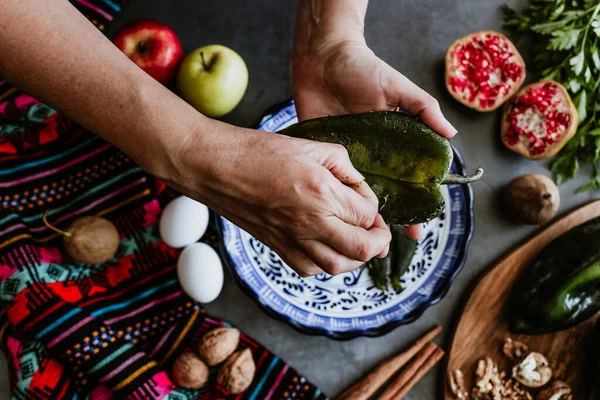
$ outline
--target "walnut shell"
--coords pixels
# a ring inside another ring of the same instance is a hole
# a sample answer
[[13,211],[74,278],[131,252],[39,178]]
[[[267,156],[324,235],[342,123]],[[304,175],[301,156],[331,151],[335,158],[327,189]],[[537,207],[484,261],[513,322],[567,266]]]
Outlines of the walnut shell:
[[548,383],[552,377],[552,370],[549,366],[548,360],[541,353],[531,352],[524,359],[515,365],[512,372],[513,378],[526,387],[535,388],[541,387]]
[[572,400],[573,398],[571,389],[569,385],[564,382],[560,381],[554,381],[551,385],[539,392],[537,396],[536,395],[536,400]]
[[546,176],[535,174],[527,174],[514,179],[508,184],[504,190],[504,206],[506,210],[516,221],[527,224],[543,224],[555,216],[560,204],[560,196],[558,188],[552,180]]
[[214,366],[219,364],[224,361],[234,352],[238,345],[240,336],[240,332],[239,329],[222,327],[211,330],[204,335],[198,346],[198,353],[203,360],[210,366]]
[[200,389],[208,381],[209,373],[208,367],[195,353],[189,352],[184,352],[176,359],[173,365],[172,372],[173,378],[176,384],[184,388],[191,389]]
[[103,218],[92,216],[87,216],[76,219],[67,229],[69,236],[65,236],[63,240],[64,247],[69,255],[76,260],[86,264],[96,264],[103,263],[114,257],[119,245],[119,234],[114,224],[108,220]]
[[256,368],[250,349],[245,349],[232,354],[220,368],[217,378],[218,385],[219,384],[231,394],[238,394],[246,390],[251,384],[253,380]]

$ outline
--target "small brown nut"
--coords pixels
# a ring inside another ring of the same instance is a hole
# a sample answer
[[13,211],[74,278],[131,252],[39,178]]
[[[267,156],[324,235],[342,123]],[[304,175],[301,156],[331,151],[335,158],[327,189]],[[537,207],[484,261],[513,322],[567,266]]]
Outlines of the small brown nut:
[[191,389],[199,389],[207,382],[209,375],[209,370],[207,366],[195,353],[189,352],[184,352],[174,361],[172,372],[173,378],[176,384],[184,388]]
[[217,378],[217,382],[231,394],[238,394],[246,390],[252,383],[254,376],[256,367],[250,349],[244,349],[231,355],[220,368]]
[[551,385],[539,392],[535,400],[572,400],[573,398],[571,389],[569,385],[564,382],[560,381],[554,381]]
[[519,384],[516,380],[512,379],[508,379],[504,384],[501,390],[500,394],[502,399],[519,400],[533,400],[533,398],[529,392]]
[[484,394],[489,393],[498,385],[500,379],[496,365],[492,359],[488,357],[479,360],[477,366],[475,373],[476,382],[475,384],[480,393]]
[[513,218],[519,222],[527,224],[543,224],[555,216],[560,204],[560,196],[559,191],[555,183],[549,178],[543,175],[529,174],[515,178],[508,184],[504,190],[504,206],[506,210]]
[[515,360],[515,361],[519,360],[528,353],[528,347],[524,344],[518,341],[514,341],[510,338],[507,337],[502,349],[505,356],[511,360]]
[[449,383],[451,390],[457,400],[466,400],[468,397],[468,393],[466,389],[465,390],[464,375],[460,369],[456,369],[453,371],[449,371]]
[[552,370],[549,366],[548,360],[541,353],[531,352],[521,361],[513,367],[513,378],[526,387],[537,388],[543,386],[549,382],[552,376]]
[[210,366],[214,366],[219,364],[226,360],[235,350],[239,343],[240,333],[239,329],[222,327],[211,330],[204,335],[198,346],[198,353],[203,360]]

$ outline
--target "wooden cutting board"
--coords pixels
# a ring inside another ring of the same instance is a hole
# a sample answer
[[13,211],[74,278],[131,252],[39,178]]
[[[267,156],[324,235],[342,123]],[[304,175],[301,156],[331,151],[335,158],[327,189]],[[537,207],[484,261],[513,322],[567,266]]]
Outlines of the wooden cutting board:
[[478,360],[487,356],[498,362],[499,367],[506,372],[509,363],[501,350],[505,338],[509,336],[528,345],[530,350],[540,352],[547,357],[554,372],[554,377],[570,384],[573,389],[575,399],[584,399],[589,387],[590,382],[586,382],[589,376],[584,366],[591,341],[591,333],[599,315],[571,329],[556,333],[540,335],[511,335],[508,330],[508,307],[511,290],[520,273],[547,244],[572,228],[600,215],[600,199],[575,209],[539,232],[511,252],[486,273],[478,283],[466,304],[455,331],[448,353],[444,379],[444,400],[455,399],[448,386],[448,372],[459,368],[463,371],[467,389],[472,387],[474,371]]

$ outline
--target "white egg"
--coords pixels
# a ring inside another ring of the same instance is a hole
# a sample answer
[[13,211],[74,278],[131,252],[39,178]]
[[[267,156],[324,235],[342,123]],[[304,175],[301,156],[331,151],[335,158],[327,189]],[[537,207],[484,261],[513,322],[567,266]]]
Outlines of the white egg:
[[203,243],[193,243],[185,248],[179,256],[177,266],[177,272],[179,281],[183,289],[190,297],[199,302],[204,303],[209,303],[216,299],[222,290],[224,278],[222,263],[216,251],[210,245]]
[[181,248],[198,241],[205,234],[209,220],[209,210],[205,205],[185,196],[181,196],[170,202],[165,208],[160,219],[159,229],[162,240],[171,247],[176,248]]

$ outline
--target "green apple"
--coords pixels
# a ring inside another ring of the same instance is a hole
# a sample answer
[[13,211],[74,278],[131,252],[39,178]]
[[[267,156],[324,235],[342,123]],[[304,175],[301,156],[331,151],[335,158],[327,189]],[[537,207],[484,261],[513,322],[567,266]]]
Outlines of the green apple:
[[241,56],[231,49],[221,45],[209,45],[195,50],[184,59],[178,72],[177,85],[180,96],[206,116],[213,117],[220,117],[232,111],[240,102],[247,88],[248,82],[248,70]]

